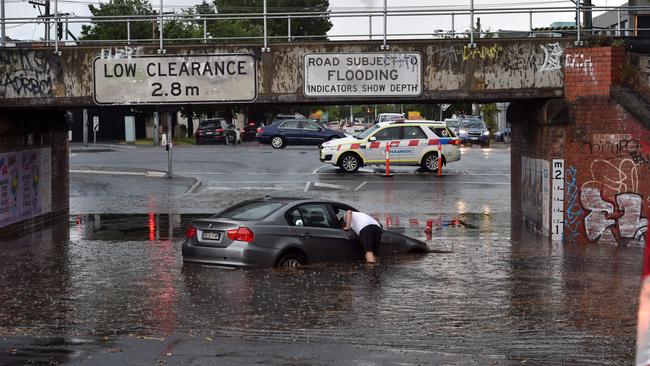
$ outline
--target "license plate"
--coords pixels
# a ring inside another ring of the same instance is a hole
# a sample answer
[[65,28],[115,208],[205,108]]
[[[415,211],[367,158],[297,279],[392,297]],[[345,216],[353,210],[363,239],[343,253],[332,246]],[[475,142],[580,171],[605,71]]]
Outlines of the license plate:
[[213,240],[220,240],[221,236],[221,233],[219,232],[204,232],[202,236],[202,239]]
[[473,137],[470,139],[474,140],[478,140],[478,137]]

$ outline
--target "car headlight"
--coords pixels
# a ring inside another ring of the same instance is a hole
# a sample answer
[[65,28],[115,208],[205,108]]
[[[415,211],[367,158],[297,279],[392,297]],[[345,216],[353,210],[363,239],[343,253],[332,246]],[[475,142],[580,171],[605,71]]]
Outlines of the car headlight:
[[490,132],[489,131],[485,131],[484,130],[483,135],[488,136],[490,135]]
[[467,130],[463,129],[459,129],[458,132],[460,134],[467,134]]

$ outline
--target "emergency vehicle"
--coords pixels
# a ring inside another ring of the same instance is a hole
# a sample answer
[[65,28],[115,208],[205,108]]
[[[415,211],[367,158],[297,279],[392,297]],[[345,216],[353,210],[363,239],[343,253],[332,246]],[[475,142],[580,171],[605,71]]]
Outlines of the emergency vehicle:
[[380,122],[358,135],[328,141],[319,146],[320,160],[340,167],[344,171],[350,173],[356,172],[363,165],[383,165],[386,161],[386,148],[388,144],[388,153],[391,165],[419,166],[430,171],[438,171],[438,145],[441,144],[441,153],[443,166],[450,162],[457,161],[461,158],[460,147],[460,140],[449,130],[444,122],[421,120],[398,120],[386,122]]

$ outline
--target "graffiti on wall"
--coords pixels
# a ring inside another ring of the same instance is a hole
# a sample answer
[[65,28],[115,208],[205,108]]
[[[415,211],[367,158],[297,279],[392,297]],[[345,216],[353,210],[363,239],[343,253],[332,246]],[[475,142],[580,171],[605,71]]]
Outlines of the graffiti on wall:
[[487,46],[471,47],[466,44],[463,48],[463,60],[466,61],[471,59],[490,60],[494,59],[502,53],[503,49],[502,45],[496,44],[492,44],[494,45]]
[[562,54],[563,56],[564,51],[561,45],[557,42],[555,43],[549,43],[545,46],[540,44],[540,46],[544,52],[544,60],[542,65],[540,66],[539,71],[551,71],[560,70],[561,68]]
[[53,55],[31,51],[18,50],[20,51],[0,52],[0,59],[2,62],[0,68],[0,97],[10,97],[14,98],[29,97],[52,97],[52,91],[53,81],[57,78],[61,71],[58,58]]
[[595,80],[595,75],[594,66],[590,55],[578,54],[566,54],[565,59],[565,69],[575,69],[581,71],[585,75],[589,77],[593,80]]
[[608,160],[602,159],[595,159],[590,166],[590,179],[581,186],[580,199],[582,207],[585,211],[584,226],[587,239],[592,242],[609,242],[624,245],[644,246],[645,242],[643,234],[647,231],[648,219],[643,216],[643,197],[639,190],[639,165],[629,158]]
[[133,56],[137,56],[143,54],[144,54],[142,47],[138,47],[124,46],[123,48],[117,47],[102,48],[99,57],[102,59],[114,59],[129,58]]
[[577,179],[577,169],[575,166],[571,166],[565,170],[565,193],[567,197],[567,206],[564,223],[565,229],[565,234],[564,239],[569,242],[575,242],[579,236],[582,223],[582,217],[584,213],[579,200],[579,189]]

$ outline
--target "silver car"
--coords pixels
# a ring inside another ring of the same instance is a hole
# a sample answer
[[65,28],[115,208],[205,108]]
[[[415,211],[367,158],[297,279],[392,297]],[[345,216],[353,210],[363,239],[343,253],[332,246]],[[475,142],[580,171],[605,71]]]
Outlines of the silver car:
[[[287,198],[267,197],[267,198],[245,201],[230,207],[215,215],[204,219],[195,219],[187,226],[186,239],[182,246],[183,261],[205,263],[226,266],[258,266],[297,267],[316,262],[341,262],[361,260],[365,257],[356,235],[351,231],[345,231],[340,228],[340,221],[346,210],[357,211],[348,205],[334,201],[311,200],[298,198]],[[392,231],[383,231],[380,247],[380,257],[399,254],[414,253],[425,253],[429,251],[426,243]]]

